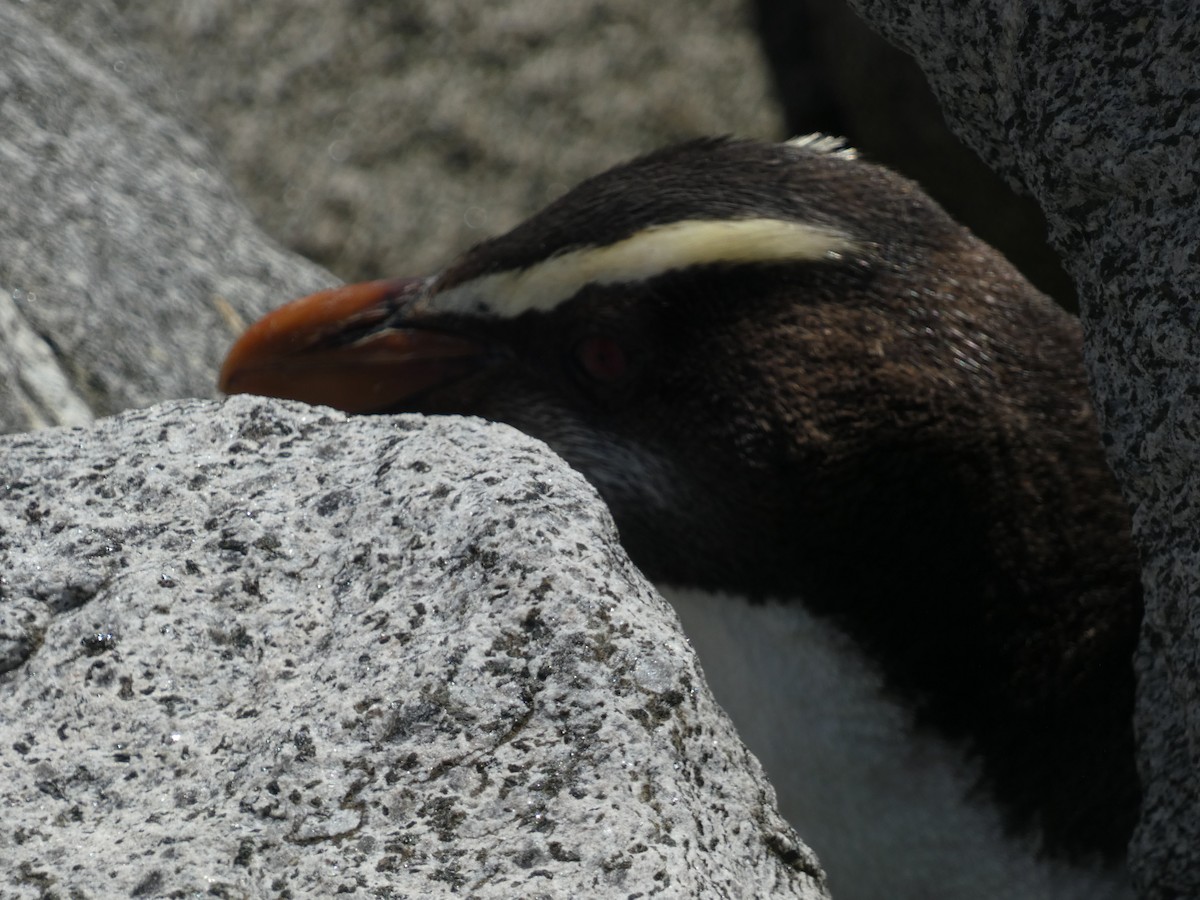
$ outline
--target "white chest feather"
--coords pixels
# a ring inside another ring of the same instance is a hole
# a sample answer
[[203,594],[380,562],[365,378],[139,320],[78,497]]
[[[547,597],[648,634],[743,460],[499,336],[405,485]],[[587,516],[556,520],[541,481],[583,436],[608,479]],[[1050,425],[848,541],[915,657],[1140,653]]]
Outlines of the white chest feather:
[[766,770],[776,790],[782,812],[817,853],[828,874],[834,900],[1113,900],[1133,897],[1125,871],[1086,869],[1037,858],[1032,841],[1008,838],[987,796],[973,791],[977,770],[957,748],[931,735],[914,732],[906,709],[882,695],[879,673],[844,635],[793,604],[750,605],[738,598],[666,588],[662,592],[674,606],[698,654],[712,690]]

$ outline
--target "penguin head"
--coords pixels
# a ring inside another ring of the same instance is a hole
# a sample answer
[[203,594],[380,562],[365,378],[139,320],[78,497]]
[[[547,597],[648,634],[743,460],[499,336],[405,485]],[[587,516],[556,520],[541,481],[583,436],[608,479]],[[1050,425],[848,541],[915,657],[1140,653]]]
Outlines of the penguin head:
[[[814,507],[848,485],[868,518],[879,501],[866,499],[880,479],[931,478],[940,455],[964,454],[963,433],[994,414],[998,371],[1037,369],[1075,338],[1049,307],[1000,257],[953,222],[913,184],[822,137],[777,144],[721,139],[699,140],[652,153],[587,180],[511,232],[476,245],[434,276],[340,288],[295,302],[254,325],[232,350],[221,374],[221,389],[307,400],[361,413],[418,412],[472,414],[504,422],[545,441],[595,485],[611,508],[630,554],[653,576],[675,582],[746,583],[772,567],[765,555],[799,508]],[[1013,340],[1029,313],[1033,306],[1036,334]],[[863,463],[892,470],[863,478]]]

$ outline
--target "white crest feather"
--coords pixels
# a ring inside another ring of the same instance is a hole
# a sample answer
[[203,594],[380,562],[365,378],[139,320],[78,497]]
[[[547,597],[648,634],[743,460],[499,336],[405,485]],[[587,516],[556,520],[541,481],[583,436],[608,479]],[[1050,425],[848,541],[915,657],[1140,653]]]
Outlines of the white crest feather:
[[794,137],[786,141],[788,145],[822,154],[831,155],[844,159],[858,159],[858,154],[855,148],[848,146],[846,139],[838,136],[824,134],[819,132]]
[[589,284],[608,285],[638,282],[697,265],[762,263],[831,260],[856,249],[853,240],[846,234],[825,226],[774,218],[688,220],[653,226],[610,245],[569,250],[526,268],[485,275],[431,295],[427,301],[430,311],[467,314],[484,313],[509,319],[528,311],[550,311]]

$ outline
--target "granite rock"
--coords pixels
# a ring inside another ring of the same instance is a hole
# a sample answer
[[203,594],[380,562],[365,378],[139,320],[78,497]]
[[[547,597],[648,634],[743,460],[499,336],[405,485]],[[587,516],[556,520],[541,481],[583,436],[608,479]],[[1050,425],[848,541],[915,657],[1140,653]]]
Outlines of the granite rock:
[[824,897],[821,869],[775,810],[773,792],[711,696],[673,613],[622,552],[608,513],[587,483],[539,443],[506,427],[466,419],[406,417],[349,420],[329,410],[237,397],[222,405],[198,400],[131,412],[84,429],[46,431],[0,439],[0,793],[4,896],[330,896],[345,891],[392,897],[473,896]]
[[0,376],[0,431],[16,431],[49,424],[70,424],[166,398],[215,395],[215,372],[231,340],[243,326],[284,298],[335,283],[330,274],[282,249],[260,231],[229,189],[204,145],[171,118],[143,102],[112,65],[96,57],[91,46],[67,43],[16,4],[0,4],[0,189]]
[[472,0],[275,0],[250,4],[234,0],[205,0],[182,5],[140,0],[83,11],[77,2],[41,2],[44,17],[73,34],[104,34],[121,59],[136,51],[153,60],[189,122],[206,134],[226,165],[232,181],[269,233],[348,280],[425,273],[476,241],[508,229],[580,180],[632,156],[684,138],[730,132],[759,137],[783,137],[783,125],[754,29],[752,12],[742,0],[575,0],[507,0],[483,4]]

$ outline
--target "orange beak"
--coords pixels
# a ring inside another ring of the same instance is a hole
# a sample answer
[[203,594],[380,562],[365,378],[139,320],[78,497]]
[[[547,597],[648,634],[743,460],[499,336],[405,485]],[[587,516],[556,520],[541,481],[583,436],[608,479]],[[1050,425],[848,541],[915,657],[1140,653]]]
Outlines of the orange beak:
[[431,389],[460,380],[478,369],[488,349],[481,343],[448,333],[409,327],[405,311],[421,294],[423,279],[396,279],[345,286],[325,291],[292,302],[272,312],[250,326],[229,351],[219,377],[219,388],[226,393],[250,393],[330,406],[352,413],[400,411],[414,398]]

